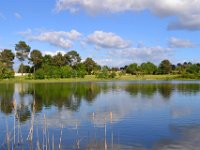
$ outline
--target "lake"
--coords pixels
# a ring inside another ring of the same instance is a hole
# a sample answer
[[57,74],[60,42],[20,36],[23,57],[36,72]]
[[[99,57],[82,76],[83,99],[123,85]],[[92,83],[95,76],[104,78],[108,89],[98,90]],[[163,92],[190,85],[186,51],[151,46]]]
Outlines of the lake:
[[113,82],[62,83],[28,83],[0,84],[0,149],[81,149],[111,149],[115,150],[120,149],[149,150],[187,150],[185,149],[194,150],[199,149],[200,145],[200,81],[117,81]]

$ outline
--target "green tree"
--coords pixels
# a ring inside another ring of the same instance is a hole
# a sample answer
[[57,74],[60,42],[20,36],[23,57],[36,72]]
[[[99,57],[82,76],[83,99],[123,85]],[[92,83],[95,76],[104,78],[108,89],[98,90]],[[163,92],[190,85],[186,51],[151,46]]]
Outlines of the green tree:
[[4,64],[1,62],[0,63],[0,79],[14,78],[14,71],[11,69],[10,68],[6,68]]
[[9,69],[13,69],[13,61],[15,57],[14,53],[10,50],[9,49],[5,49],[1,52],[0,53],[0,61],[5,67]]
[[26,73],[30,73],[31,71],[31,70],[30,66],[26,65],[25,65],[22,63],[21,63],[18,70],[18,73],[23,73],[21,74]]
[[130,64],[126,69],[126,72],[133,75],[137,74],[138,66],[136,63],[132,63],[134,64]]
[[35,72],[35,70],[40,68],[42,64],[43,59],[42,54],[39,50],[33,50],[30,54],[30,59],[29,59],[32,64],[33,64],[34,70],[34,74]]
[[172,69],[172,66],[169,60],[164,60],[160,63],[159,68],[159,72],[162,74],[167,74],[171,73]]
[[144,74],[154,74],[156,72],[157,68],[158,67],[154,64],[150,62],[145,62],[147,63],[142,63],[140,66],[140,71],[144,72]]
[[58,51],[57,55],[53,56],[52,62],[53,60],[53,65],[58,66],[60,67],[65,65],[66,63],[65,59],[61,53],[59,52]]
[[93,70],[97,69],[97,64],[92,58],[88,58],[82,63],[84,63],[86,70],[89,75],[91,75],[92,71],[95,71]]
[[69,64],[70,66],[74,66],[81,62],[81,58],[79,54],[74,50],[70,51],[67,53],[67,54],[69,58]]
[[44,55],[42,62],[43,65],[52,65],[53,59],[51,55],[46,55],[48,54]]
[[[27,58],[28,60],[28,56],[30,52],[31,48],[29,45],[28,45],[23,41],[18,41],[20,42],[15,45],[16,56],[21,63],[24,64],[23,63]],[[23,64],[22,66],[22,76],[24,71],[23,70]]]
[[194,64],[192,65],[187,68],[187,72],[193,74],[198,74],[200,70],[200,67],[196,64]]

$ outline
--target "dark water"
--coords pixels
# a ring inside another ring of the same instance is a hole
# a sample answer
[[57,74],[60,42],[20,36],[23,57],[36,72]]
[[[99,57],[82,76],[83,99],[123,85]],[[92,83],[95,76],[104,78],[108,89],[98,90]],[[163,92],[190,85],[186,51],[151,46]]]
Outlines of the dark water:
[[[157,150],[178,150],[200,150],[200,81],[132,81],[130,82],[112,82],[90,83],[72,83],[30,84],[0,84],[0,149],[60,149],[76,149],[114,149]],[[32,135],[32,141],[30,141],[29,135]]]

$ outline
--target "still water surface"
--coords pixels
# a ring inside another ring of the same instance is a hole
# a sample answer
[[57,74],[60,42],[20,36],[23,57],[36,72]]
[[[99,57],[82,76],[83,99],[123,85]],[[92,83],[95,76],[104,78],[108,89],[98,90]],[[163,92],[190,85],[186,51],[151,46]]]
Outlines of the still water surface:
[[[0,149],[13,149],[38,149],[70,149],[124,149],[147,150],[175,150],[179,149],[200,150],[200,81],[127,81],[125,82],[72,83],[24,84],[26,83],[4,84],[0,84]],[[28,140],[32,134],[32,143]]]

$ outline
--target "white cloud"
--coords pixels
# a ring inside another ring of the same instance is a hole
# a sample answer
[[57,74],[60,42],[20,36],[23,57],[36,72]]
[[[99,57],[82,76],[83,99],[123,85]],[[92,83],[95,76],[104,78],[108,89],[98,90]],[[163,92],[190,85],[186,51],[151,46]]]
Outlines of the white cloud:
[[54,56],[59,53],[64,54],[62,55],[66,54],[66,51],[43,51],[42,53],[45,55],[49,55]]
[[73,45],[73,41],[78,40],[81,35],[82,34],[75,30],[71,30],[70,32],[60,31],[39,31],[39,33],[35,34],[33,34],[31,29],[28,29],[28,30],[24,32],[22,32],[18,33],[22,35],[29,40],[34,41],[39,41],[46,42],[50,43],[50,44],[64,49],[68,49],[72,47]]
[[126,59],[131,60],[135,62],[140,62],[149,61],[158,62],[164,59],[169,58],[172,54],[172,49],[170,48],[164,48],[160,46],[148,47],[144,46],[142,47],[136,47],[120,50],[116,50],[110,51],[110,56],[120,57],[121,58],[125,60]]
[[135,62],[140,64],[140,63],[148,61],[154,62],[155,64],[159,64],[162,60],[166,59],[170,59],[170,61],[173,57],[173,49],[169,48],[165,48],[160,46],[155,46],[151,47],[145,46],[141,46],[139,47],[135,47],[124,49],[116,50],[112,49],[114,50],[109,49],[108,52],[107,56],[103,56],[100,58],[96,58],[95,61],[102,66],[107,65],[111,67],[121,67],[132,63]]
[[126,2],[123,1],[125,0],[101,0],[101,2],[98,1],[100,0],[57,0],[56,5],[56,10],[59,11],[68,10],[71,12],[76,12],[81,10],[85,10],[91,14],[102,13],[115,13],[131,11],[140,11],[149,10],[158,16],[164,17],[171,16],[175,16],[176,18],[174,21],[169,23],[168,29],[178,29],[199,30],[200,28],[200,1],[198,0],[157,0],[155,3],[155,0],[126,0]]
[[88,36],[86,41],[87,43],[94,44],[96,48],[101,48],[118,49],[122,49],[130,47],[131,45],[130,41],[125,40],[119,36],[115,34],[110,32],[96,31],[95,32]]
[[22,19],[21,13],[20,15],[18,12],[15,12],[14,15],[17,19]]
[[181,39],[173,37],[169,39],[168,43],[169,47],[174,48],[194,48],[196,45],[189,40],[185,39]]
[[116,67],[120,67],[133,63],[133,60],[128,59],[124,58],[126,59],[119,59],[107,58],[103,59],[105,58],[101,59],[95,59],[95,60],[99,65],[103,66]]
[[[154,149],[164,150],[168,150],[172,148],[174,149],[181,150],[189,150],[187,149],[193,150],[197,150],[199,146],[200,148],[200,143],[198,142],[200,137],[199,130],[200,132],[200,126],[196,125],[192,125],[182,126],[180,127],[173,124],[171,126],[173,130],[171,131],[174,132],[176,133],[174,134],[181,133],[181,135],[182,135],[180,139],[172,140],[168,140],[166,143],[166,140],[159,140]],[[180,132],[177,132],[178,131]]]

